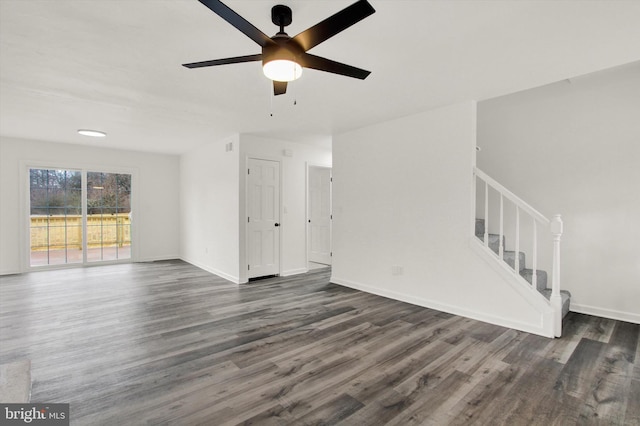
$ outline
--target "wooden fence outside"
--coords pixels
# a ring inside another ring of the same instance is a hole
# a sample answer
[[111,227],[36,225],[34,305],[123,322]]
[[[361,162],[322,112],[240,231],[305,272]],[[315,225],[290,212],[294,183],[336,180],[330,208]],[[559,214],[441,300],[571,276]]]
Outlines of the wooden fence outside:
[[[45,215],[31,215],[30,242],[32,251],[71,248],[82,249],[82,215],[51,216]],[[122,247],[131,245],[131,222],[129,213],[117,213],[119,214],[93,215],[87,215],[87,247]]]

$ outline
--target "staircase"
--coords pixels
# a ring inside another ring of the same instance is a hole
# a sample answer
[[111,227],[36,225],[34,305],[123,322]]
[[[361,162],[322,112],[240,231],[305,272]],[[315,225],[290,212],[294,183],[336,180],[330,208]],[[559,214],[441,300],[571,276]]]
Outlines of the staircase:
[[[548,279],[548,275],[546,271],[537,269],[535,272],[536,281],[535,286],[536,290],[544,296],[548,300],[550,300],[552,289],[547,287]],[[534,270],[526,267],[525,253],[519,251],[518,256],[518,274],[531,285],[533,285]],[[500,248],[500,236],[497,234],[488,234],[488,246],[495,254],[499,256]],[[569,313],[571,293],[565,290],[561,290],[560,293],[562,300],[562,316],[563,318]],[[484,244],[485,226],[485,220],[476,218],[475,225],[475,236]],[[503,250],[503,260],[510,267],[515,270],[516,266],[516,251]],[[502,245],[504,249],[506,239],[503,234],[502,241]]]
[[[563,223],[561,215],[557,214],[549,219],[501,184],[474,166],[473,175],[475,186],[475,210],[472,217],[475,221],[475,240],[486,260],[507,274],[508,279],[518,291],[539,309],[543,317],[541,324],[542,334],[558,337],[562,336],[562,320],[569,311],[571,294],[561,290],[561,239],[563,232]],[[551,269],[550,274],[539,268],[543,256],[552,262],[544,267]],[[506,249],[506,232],[510,237],[511,250]],[[523,249],[531,255],[527,260]],[[530,263],[530,268],[526,268],[528,259]]]

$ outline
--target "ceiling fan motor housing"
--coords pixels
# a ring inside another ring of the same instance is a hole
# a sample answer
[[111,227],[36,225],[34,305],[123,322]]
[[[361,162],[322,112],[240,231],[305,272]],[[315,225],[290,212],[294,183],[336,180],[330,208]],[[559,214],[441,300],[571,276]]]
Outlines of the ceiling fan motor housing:
[[284,27],[290,25],[292,21],[292,11],[288,6],[282,5],[276,5],[272,7],[271,14],[272,22],[276,25],[280,27],[280,31],[270,39],[276,44],[269,44],[263,47],[262,52],[262,61],[263,65],[274,60],[286,60],[296,62],[299,55],[304,53],[304,49],[296,42],[291,39],[284,31]]
[[265,64],[273,60],[287,60],[297,62],[298,57],[304,52],[303,48],[286,34],[279,34],[271,38],[276,43],[262,47],[262,62]]

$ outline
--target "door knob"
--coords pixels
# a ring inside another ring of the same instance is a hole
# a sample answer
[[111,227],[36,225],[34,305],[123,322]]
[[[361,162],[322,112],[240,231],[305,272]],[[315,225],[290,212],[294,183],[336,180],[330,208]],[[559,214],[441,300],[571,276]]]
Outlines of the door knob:
[[279,223],[275,223],[275,226],[278,227],[281,225]]

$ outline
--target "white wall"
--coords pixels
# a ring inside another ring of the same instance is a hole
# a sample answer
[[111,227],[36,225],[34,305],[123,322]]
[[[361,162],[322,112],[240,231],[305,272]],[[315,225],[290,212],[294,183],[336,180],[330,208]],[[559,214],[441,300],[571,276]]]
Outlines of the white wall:
[[[473,187],[471,174],[474,161],[476,137],[476,103],[469,102],[434,110],[339,135],[333,141],[333,198],[334,212],[333,235],[333,282],[420,305],[540,334],[550,335],[549,329],[542,329],[543,314],[526,300],[487,263],[471,249]],[[392,275],[392,266],[402,267],[402,275]]]
[[[281,140],[265,138],[246,134],[240,134],[240,153],[243,173],[240,173],[239,190],[241,194],[240,203],[240,225],[239,229],[240,241],[240,263],[246,266],[246,201],[245,197],[246,183],[246,167],[248,157],[277,160],[281,161],[281,174],[282,184],[281,201],[282,205],[281,216],[281,275],[289,275],[307,272],[306,225],[306,170],[307,164],[316,165],[331,166],[331,150]],[[241,268],[241,282],[246,282],[247,278],[246,268]],[[291,156],[284,156],[284,150],[290,151]]]
[[[190,263],[237,283],[240,279],[239,272],[239,240],[238,236],[239,202],[238,184],[239,180],[239,139],[237,135],[232,138],[210,143],[193,150],[181,156],[180,167],[181,245],[181,258]],[[232,151],[226,151],[225,147],[229,142],[233,145]]]
[[21,170],[21,164],[33,163],[41,166],[79,168],[85,167],[109,171],[117,169],[134,170],[133,206],[134,210],[134,260],[143,261],[177,258],[179,254],[179,234],[178,227],[179,219],[178,198],[179,156],[156,154],[99,148],[94,147],[16,139],[1,137],[0,145],[0,274],[23,272],[27,262],[25,253],[20,253],[28,250],[26,227],[22,230],[20,224],[26,223],[21,216],[28,214],[26,204],[21,206],[20,190],[26,190],[26,180],[21,182],[21,174],[27,176]]
[[[237,283],[247,282],[246,261],[246,166],[249,157],[277,160],[281,162],[282,193],[281,232],[281,276],[307,272],[306,247],[306,164],[331,165],[331,151],[307,145],[243,134],[228,139],[207,144],[181,156],[181,257],[188,262]],[[233,151],[225,152],[225,144],[233,142]],[[284,156],[284,150],[288,150],[292,156]]]
[[562,286],[572,292],[571,308],[576,311],[640,323],[640,62],[615,69],[479,103],[478,114],[478,143],[483,149],[478,155],[479,167],[546,215],[562,213],[565,225],[562,247]]

